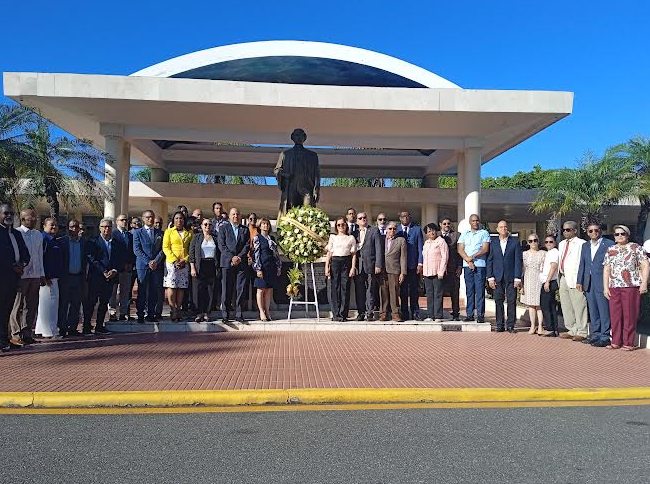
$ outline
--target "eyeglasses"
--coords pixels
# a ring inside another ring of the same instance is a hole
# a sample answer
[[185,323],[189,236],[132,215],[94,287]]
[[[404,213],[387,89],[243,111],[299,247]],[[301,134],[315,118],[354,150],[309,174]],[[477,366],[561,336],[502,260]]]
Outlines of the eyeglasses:
[[101,226],[99,227],[103,229],[112,228],[112,226],[110,225],[103,225],[105,226]]
[[621,237],[626,237],[627,235],[627,233],[623,232],[618,232],[614,233],[614,236]]
[[122,219],[117,219],[118,222],[123,222],[127,221],[127,219],[121,218]]
[[365,220],[368,218],[365,216],[359,216],[358,215],[357,220]]
[[377,221],[384,221],[387,219],[385,218],[378,218]]
[[337,223],[336,226],[339,227],[344,227],[348,224],[344,223]]
[[601,229],[590,229],[589,228],[588,233],[597,233],[601,232]]
[[394,227],[390,227],[386,230],[398,230]]
[[570,228],[563,228],[563,232],[570,232],[575,230],[576,229]]
[[451,225],[451,223],[449,222],[442,222],[441,225]]
[[527,241],[530,243],[537,243],[538,241],[538,239],[531,239]]
[[552,240],[549,240],[545,241],[545,243],[546,245],[553,244],[556,242]]

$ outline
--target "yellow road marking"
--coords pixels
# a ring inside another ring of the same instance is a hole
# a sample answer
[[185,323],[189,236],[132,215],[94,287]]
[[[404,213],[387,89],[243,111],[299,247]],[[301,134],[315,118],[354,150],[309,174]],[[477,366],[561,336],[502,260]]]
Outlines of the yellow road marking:
[[354,404],[265,405],[210,407],[182,407],[152,408],[148,407],[124,408],[0,408],[0,415],[102,415],[125,414],[177,414],[200,413],[230,413],[275,412],[326,411],[397,410],[420,409],[489,409],[512,408],[542,408],[565,407],[602,407],[650,405],[650,399],[633,399],[629,400],[560,401],[544,401],[476,402],[422,403]]

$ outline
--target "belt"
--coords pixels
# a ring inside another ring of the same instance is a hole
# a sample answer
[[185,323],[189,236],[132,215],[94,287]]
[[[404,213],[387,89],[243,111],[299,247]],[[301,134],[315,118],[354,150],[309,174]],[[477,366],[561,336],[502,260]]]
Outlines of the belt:
[[80,276],[84,274],[81,272],[77,272],[79,273],[68,273],[69,276]]
[[213,258],[203,258],[200,260],[205,261],[214,261],[217,259]]

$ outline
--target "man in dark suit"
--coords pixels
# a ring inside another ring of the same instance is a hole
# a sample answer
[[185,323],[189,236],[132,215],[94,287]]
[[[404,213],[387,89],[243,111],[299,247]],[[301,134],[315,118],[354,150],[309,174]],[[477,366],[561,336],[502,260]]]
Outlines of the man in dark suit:
[[[243,315],[243,300],[246,281],[246,274],[245,270],[247,257],[250,247],[250,237],[248,228],[240,223],[240,213],[237,207],[232,207],[229,213],[229,223],[221,226],[218,233],[218,243],[220,254],[220,263],[222,270],[222,322],[227,323],[233,311],[240,313],[235,317],[238,322],[245,322]],[[236,290],[236,307],[232,308],[233,295]]]
[[588,236],[591,242],[582,244],[576,289],[584,293],[588,302],[590,334],[589,338],[582,340],[583,343],[599,347],[606,347],[610,342],[610,323],[609,302],[604,296],[603,273],[603,260],[608,248],[615,244],[611,241],[602,237],[602,230],[599,223],[591,223],[588,227]]
[[110,298],[109,305],[109,317],[111,321],[122,320],[128,320],[129,316],[129,309],[132,293],[132,271],[135,260],[135,256],[133,250],[133,235],[129,229],[129,220],[126,214],[119,214],[116,220],[117,226],[112,233],[112,237],[122,243],[126,249],[125,255],[126,259],[126,265],[119,271],[117,281],[113,286],[113,292]]
[[79,314],[85,290],[85,278],[87,266],[85,254],[85,247],[86,241],[79,236],[80,221],[73,219],[68,222],[68,236],[60,238],[61,251],[63,258],[63,273],[59,280],[59,298],[58,321],[60,336],[76,336],[80,334],[77,329],[79,321]]
[[452,306],[452,310],[451,314],[454,321],[460,321],[460,308],[459,299],[460,277],[462,273],[463,261],[458,252],[457,245],[460,234],[453,230],[451,219],[445,217],[441,222],[441,235],[445,240],[449,249],[449,258],[445,275],[444,282],[445,289],[449,291]]
[[104,218],[100,223],[99,229],[100,235],[89,240],[86,245],[86,255],[88,267],[87,283],[88,283],[87,298],[84,304],[84,321],[83,334],[91,334],[91,320],[95,305],[99,302],[97,309],[95,332],[100,334],[109,332],[105,327],[104,323],[110,297],[114,286],[117,282],[118,273],[125,270],[127,262],[126,248],[121,240],[112,237],[112,221]]
[[356,302],[359,315],[357,321],[365,320],[370,321],[375,321],[374,308],[380,304],[377,297],[379,289],[379,276],[384,268],[384,242],[377,227],[368,225],[367,214],[361,211],[357,216],[358,228],[355,236],[357,241],[357,259],[358,263],[357,274],[354,278]]
[[0,207],[0,281],[0,336],[0,350],[5,353],[13,346],[9,340],[9,318],[13,308],[24,267],[29,263],[30,259],[29,253],[20,231],[13,228],[14,214],[13,206],[3,203]]
[[147,209],[142,215],[144,226],[135,230],[133,234],[133,246],[138,283],[137,312],[137,321],[141,324],[145,322],[145,308],[147,313],[146,321],[157,322],[156,309],[158,301],[158,286],[162,284],[164,261],[164,254],[162,247],[163,231],[154,227],[155,215],[153,211]]
[[413,319],[420,320],[424,319],[419,315],[419,278],[422,273],[423,261],[422,251],[424,243],[422,229],[412,222],[410,212],[406,211],[402,211],[399,216],[401,224],[398,227],[398,236],[405,238],[407,245],[407,274],[403,282],[400,287],[400,300],[402,317],[406,320]]
[[380,321],[387,321],[389,311],[391,315],[394,322],[404,322],[403,318],[399,313],[398,298],[400,285],[404,283],[407,273],[408,261],[408,250],[405,237],[397,237],[397,223],[391,222],[386,226],[387,234],[384,239],[385,243],[384,256],[384,270],[380,275],[381,287],[380,285],[381,298]]
[[486,271],[489,285],[493,289],[496,308],[496,322],[497,332],[504,332],[504,309],[503,304],[505,299],[507,303],[507,319],[506,323],[508,332],[515,333],[516,307],[517,290],[521,285],[523,261],[521,246],[517,240],[510,235],[506,220],[501,220],[497,226],[498,237],[491,239]]

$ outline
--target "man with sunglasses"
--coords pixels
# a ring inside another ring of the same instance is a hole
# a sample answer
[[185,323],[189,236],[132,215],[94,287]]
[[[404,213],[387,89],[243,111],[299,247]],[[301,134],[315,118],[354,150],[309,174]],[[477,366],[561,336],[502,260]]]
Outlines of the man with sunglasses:
[[30,254],[20,231],[13,228],[14,213],[12,205],[2,204],[0,208],[0,278],[4,281],[0,285],[0,351],[5,352],[19,345],[10,344],[9,337],[9,319],[16,297],[24,267],[30,262]]
[[155,216],[154,211],[147,210],[141,215],[145,226],[134,231],[133,238],[133,248],[136,258],[135,262],[138,280],[137,321],[142,324],[145,322],[145,309],[147,314],[146,321],[153,322],[158,322],[156,307],[158,305],[159,287],[162,283],[164,262],[165,255],[162,249],[163,231],[154,226]]
[[581,342],[603,348],[609,344],[610,324],[609,302],[604,296],[603,273],[604,268],[603,261],[608,248],[615,244],[611,241],[602,237],[602,230],[599,223],[590,223],[587,231],[590,242],[582,245],[576,288],[586,296],[589,312],[589,327],[590,337]]
[[379,277],[384,267],[384,243],[377,227],[368,226],[367,213],[361,211],[357,216],[358,231],[355,235],[357,242],[357,259],[358,263],[357,274],[354,278],[356,302],[358,313],[357,321],[375,321],[374,309],[379,303],[377,296],[379,289]]
[[449,292],[452,305],[452,310],[451,314],[454,321],[460,321],[460,308],[459,299],[460,277],[462,273],[462,259],[458,253],[457,245],[460,234],[453,230],[451,219],[446,217],[440,222],[441,234],[448,246],[449,257],[446,271],[444,279],[444,286]]
[[563,318],[567,332],[560,334],[561,338],[576,341],[584,341],[587,337],[588,319],[587,302],[583,293],[577,288],[582,246],[586,241],[578,237],[578,224],[573,221],[566,221],[563,225],[563,233],[564,239],[560,243],[558,248],[560,256],[559,267],[560,280],[559,289]]
[[[122,243],[126,249],[126,263],[124,267],[120,269],[117,281],[112,287],[112,292],[109,303],[109,320],[113,322],[119,320],[125,321],[129,319],[129,308],[132,292],[132,271],[135,260],[135,256],[133,252],[133,234],[128,227],[129,221],[127,215],[121,213],[116,220],[117,229],[112,231],[112,237]],[[131,220],[131,226],[133,226],[135,220],[140,220],[135,218]]]

